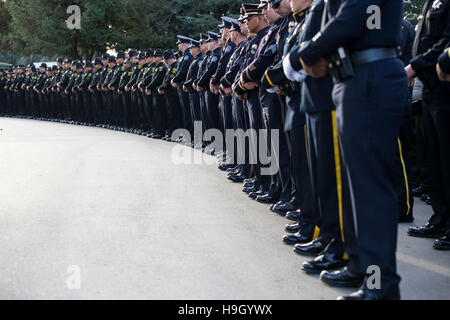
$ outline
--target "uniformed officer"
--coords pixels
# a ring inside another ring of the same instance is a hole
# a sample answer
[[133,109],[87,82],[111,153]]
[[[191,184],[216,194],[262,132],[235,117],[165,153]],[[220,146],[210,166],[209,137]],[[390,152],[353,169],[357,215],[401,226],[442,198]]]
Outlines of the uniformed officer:
[[168,137],[167,132],[166,102],[163,94],[158,93],[158,87],[162,84],[168,68],[163,61],[163,49],[156,49],[154,53],[155,58],[155,62],[154,71],[150,82],[145,88],[146,93],[152,96],[153,100],[153,114],[155,129],[155,133],[153,136],[154,139],[161,139],[164,137]]
[[[434,213],[426,225],[419,227],[411,227],[408,232],[410,236],[438,238],[434,244],[434,249],[450,249],[450,221],[450,130],[448,124],[450,120],[449,100],[450,96],[450,84],[440,80],[436,65],[443,51],[450,43],[450,0],[427,0],[424,6],[417,30],[413,48],[413,58],[410,64],[405,68],[411,86],[416,76],[424,83],[423,95],[423,119],[425,132],[428,163],[428,171],[430,179],[430,187],[432,199],[432,205]],[[445,65],[445,59],[441,59]]]
[[91,82],[88,87],[88,91],[92,94],[91,95],[92,115],[93,121],[96,126],[100,126],[104,124],[104,117],[102,101],[101,97],[101,93],[98,87],[102,77],[104,70],[103,68],[104,66],[101,58],[95,58],[94,63],[94,69],[92,78]]
[[166,108],[167,126],[168,136],[164,139],[167,141],[174,142],[179,141],[180,137],[173,137],[173,132],[177,129],[182,128],[183,120],[183,114],[181,109],[180,100],[176,88],[171,85],[173,79],[176,75],[178,71],[178,62],[176,59],[175,53],[171,50],[166,50],[163,56],[164,62],[167,67],[167,71],[164,78],[162,83],[158,89],[158,93],[164,94],[166,101]]
[[81,113],[82,113],[81,117],[81,121],[85,124],[91,126],[94,124],[94,116],[91,93],[88,89],[92,81],[94,73],[94,66],[91,61],[86,61],[84,68],[84,73],[83,71],[81,78],[81,82],[77,86],[78,93],[82,102],[83,109],[80,109]]
[[6,96],[5,85],[6,87],[7,78],[4,70],[2,69],[0,69],[0,116],[5,116],[6,112]]
[[146,129],[148,133],[147,135],[150,139],[156,132],[155,122],[153,112],[153,98],[150,94],[150,92],[146,92],[145,89],[150,83],[153,77],[156,65],[154,53],[156,51],[152,49],[148,49],[146,53],[146,66],[141,79],[137,86],[139,90],[142,93],[144,101],[146,118]]
[[71,121],[70,116],[70,99],[68,94],[65,90],[69,82],[73,72],[71,68],[72,64],[72,60],[73,59],[67,58],[63,64],[62,68],[63,68],[61,76],[59,81],[57,84],[57,89],[61,96],[62,109],[62,113],[64,116],[64,120],[67,122]]
[[342,299],[400,299],[399,285],[400,279],[396,271],[396,249],[398,210],[396,195],[394,188],[396,172],[395,157],[398,147],[398,138],[402,121],[406,112],[407,84],[402,64],[396,49],[398,45],[402,11],[402,1],[387,1],[379,4],[381,28],[369,27],[367,9],[374,2],[367,0],[344,0],[340,4],[335,17],[330,10],[330,1],[324,2],[330,19],[321,31],[312,40],[304,42],[296,53],[292,53],[285,58],[285,71],[292,67],[297,71],[302,67],[310,76],[319,78],[331,73],[334,79],[333,98],[337,108],[337,125],[343,152],[343,164],[348,174],[358,239],[357,243],[361,269],[368,272],[370,266],[377,265],[381,270],[381,288],[369,289],[366,282],[359,291]]
[[108,62],[98,86],[99,86],[102,91],[103,103],[105,119],[106,128],[117,130],[119,129],[115,121],[113,111],[113,95],[112,91],[108,90],[109,83],[110,83],[114,75],[115,71],[117,67],[116,60],[115,56],[109,54],[108,58]]
[[[123,63],[121,68],[120,77],[119,83],[117,87],[117,91],[118,95],[122,98],[122,103],[123,109],[122,109],[120,122],[124,130],[128,132],[132,132],[132,113],[130,109],[132,108],[131,93],[128,87],[128,91],[126,91],[127,86],[129,83],[133,72],[132,68],[133,64],[131,59],[126,59]],[[131,52],[132,56],[135,52]]]
[[134,128],[134,133],[143,135],[146,130],[145,127],[145,110],[144,99],[141,91],[137,90],[137,84],[141,81],[144,74],[146,70],[145,68],[146,62],[146,52],[140,52],[136,58],[130,56],[130,58],[134,64],[131,78],[129,82],[125,88],[125,91],[131,91],[131,104],[130,115],[132,123],[132,127]]
[[[183,53],[180,59],[177,73],[173,78],[171,83],[172,87],[176,88],[179,96],[182,111],[183,119],[183,128],[189,131],[192,139],[193,139],[194,133],[193,121],[190,107],[189,94],[183,90],[183,84],[186,80],[189,69],[194,59],[190,51],[191,42],[193,39],[186,37],[182,35],[177,35],[177,42],[178,50]],[[189,141],[186,140],[185,143],[190,144],[193,140]],[[185,140],[184,136],[182,140]]]

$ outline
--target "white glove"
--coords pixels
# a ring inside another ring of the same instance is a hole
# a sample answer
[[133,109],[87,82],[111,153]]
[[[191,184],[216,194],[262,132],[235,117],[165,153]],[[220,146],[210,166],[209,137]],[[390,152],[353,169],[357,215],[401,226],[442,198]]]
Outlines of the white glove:
[[279,87],[277,86],[269,88],[266,90],[266,91],[270,93],[276,93],[279,89]]
[[290,62],[290,54],[289,54],[284,58],[283,63],[283,68],[285,76],[291,81],[302,82],[305,80],[308,75],[307,74],[304,70],[300,70],[300,72],[295,71],[292,67],[291,63]]

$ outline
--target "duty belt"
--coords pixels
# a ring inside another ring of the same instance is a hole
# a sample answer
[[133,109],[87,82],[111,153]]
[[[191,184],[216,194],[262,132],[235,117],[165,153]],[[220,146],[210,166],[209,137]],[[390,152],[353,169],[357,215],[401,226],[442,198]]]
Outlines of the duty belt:
[[395,58],[399,56],[398,52],[396,48],[372,48],[374,49],[369,49],[361,51],[357,51],[350,54],[354,66],[357,66],[371,63],[383,60]]

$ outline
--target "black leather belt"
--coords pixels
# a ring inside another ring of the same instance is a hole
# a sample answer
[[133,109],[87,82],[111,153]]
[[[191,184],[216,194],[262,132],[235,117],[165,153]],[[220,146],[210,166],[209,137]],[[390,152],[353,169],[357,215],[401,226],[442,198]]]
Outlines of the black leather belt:
[[361,65],[375,62],[388,59],[396,58],[399,56],[396,48],[374,48],[360,51],[356,51],[351,54],[351,59],[354,65],[357,66]]

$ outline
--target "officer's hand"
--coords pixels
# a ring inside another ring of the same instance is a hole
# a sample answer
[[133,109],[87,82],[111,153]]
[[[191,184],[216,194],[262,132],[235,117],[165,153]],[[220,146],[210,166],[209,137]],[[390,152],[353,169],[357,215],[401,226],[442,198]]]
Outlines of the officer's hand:
[[445,73],[441,68],[439,64],[437,64],[436,67],[437,73],[440,80],[443,81],[450,82],[450,75],[449,73]]
[[236,94],[237,98],[242,101],[245,100],[249,99],[248,98],[248,93],[245,93],[241,95]]
[[303,69],[304,69],[306,73],[312,77],[317,78],[325,77],[328,73],[328,63],[326,59],[322,58],[312,66],[308,66],[302,62]]
[[127,85],[125,88],[126,93],[127,92],[131,91],[130,90],[130,89]]
[[222,85],[220,87],[223,92],[224,92],[226,96],[230,96],[232,93],[232,89],[230,87],[226,88]]
[[115,91],[115,88],[112,86],[108,88],[112,91]]
[[148,96],[151,95],[151,91],[149,90],[145,90],[145,94]]
[[119,89],[117,90],[118,94],[121,94],[119,95],[123,94],[123,91]]
[[413,87],[414,85],[414,79],[416,76],[417,75],[415,71],[412,67],[413,66],[409,65],[405,67],[405,71],[408,79],[408,85],[409,87]]
[[176,84],[172,79],[171,81],[171,86],[175,88],[179,87],[178,86],[177,82]]
[[247,82],[249,83],[244,83],[244,87],[249,90],[252,90],[256,88],[257,86],[258,85],[254,82]]
[[133,91],[131,92],[136,92],[136,88],[133,87],[131,90]]

